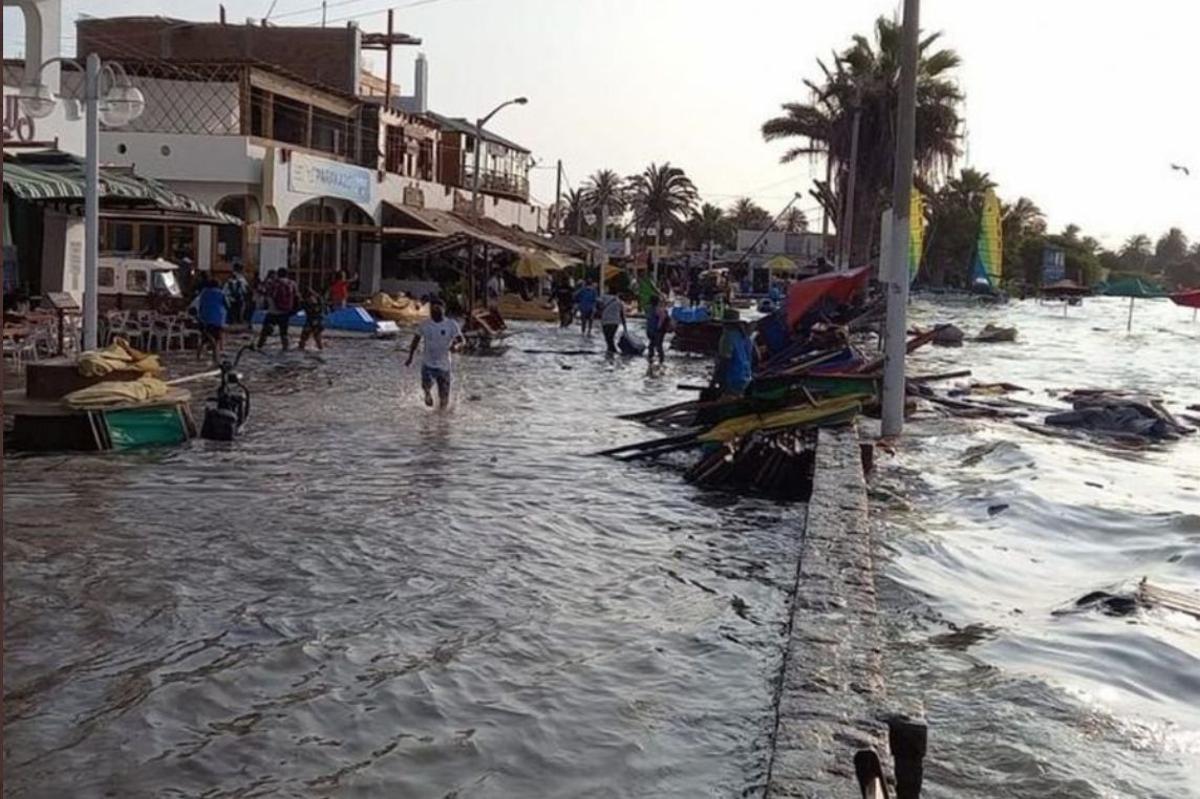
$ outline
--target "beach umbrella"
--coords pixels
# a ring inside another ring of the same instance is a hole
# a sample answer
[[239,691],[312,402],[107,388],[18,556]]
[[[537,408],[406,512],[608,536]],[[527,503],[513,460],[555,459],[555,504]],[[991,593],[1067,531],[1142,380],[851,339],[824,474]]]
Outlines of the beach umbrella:
[[1130,277],[1116,280],[1106,284],[1101,293],[1105,296],[1126,297],[1130,298],[1127,332],[1131,331],[1134,305],[1137,298],[1145,299],[1160,298],[1168,296],[1161,287],[1137,277]]

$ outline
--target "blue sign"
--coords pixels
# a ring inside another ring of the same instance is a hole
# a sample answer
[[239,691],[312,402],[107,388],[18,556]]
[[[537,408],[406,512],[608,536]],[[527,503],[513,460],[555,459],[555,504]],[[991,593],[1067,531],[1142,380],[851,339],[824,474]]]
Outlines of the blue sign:
[[1051,246],[1046,246],[1043,251],[1042,264],[1042,278],[1043,286],[1061,281],[1066,278],[1065,261],[1065,252],[1062,248]]
[[338,197],[367,204],[371,202],[372,172],[363,168],[300,154],[292,153],[289,162],[289,189],[294,192],[312,195]]

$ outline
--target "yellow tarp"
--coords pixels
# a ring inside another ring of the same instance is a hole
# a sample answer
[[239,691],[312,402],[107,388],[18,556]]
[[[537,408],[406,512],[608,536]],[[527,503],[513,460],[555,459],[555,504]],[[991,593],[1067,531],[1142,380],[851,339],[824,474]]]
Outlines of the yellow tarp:
[[146,402],[164,397],[169,393],[168,384],[148,374],[135,381],[109,381],[96,384],[67,394],[63,400],[69,407],[82,410],[99,410],[118,406],[134,402]]
[[782,255],[777,255],[766,262],[764,265],[772,274],[783,273],[790,273],[796,271],[797,265],[790,259]]
[[541,251],[535,251],[531,250],[522,255],[516,264],[515,271],[516,276],[520,278],[542,278],[553,272],[562,270],[563,266],[548,253]]
[[847,412],[860,410],[863,401],[870,399],[870,395],[858,394],[832,398],[815,404],[810,407],[792,408],[763,414],[750,414],[725,420],[697,438],[702,441],[723,442],[760,430],[766,431],[803,425],[819,424],[824,419],[838,416]]
[[126,340],[117,337],[111,345],[103,349],[84,352],[78,358],[77,367],[80,374],[87,377],[99,377],[117,370],[135,368],[148,374],[161,374],[163,370],[157,356],[143,353],[131,347]]

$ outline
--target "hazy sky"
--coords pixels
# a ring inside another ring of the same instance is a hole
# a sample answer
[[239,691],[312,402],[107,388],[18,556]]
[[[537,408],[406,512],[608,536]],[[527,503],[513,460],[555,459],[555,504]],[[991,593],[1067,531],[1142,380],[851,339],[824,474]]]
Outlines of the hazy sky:
[[[383,29],[386,15],[372,11],[395,6],[399,29],[420,37],[430,64],[430,104],[443,113],[473,117],[509,97],[524,93],[530,105],[505,109],[494,129],[527,145],[545,167],[561,157],[571,186],[577,186],[594,170],[607,167],[626,175],[665,159],[688,170],[705,199],[724,205],[745,194],[776,210],[796,191],[807,192],[813,168],[806,162],[784,166],[777,161],[786,144],[763,142],[758,128],[785,101],[806,96],[800,79],[819,75],[814,59],[845,46],[854,32],[868,32],[876,16],[897,14],[899,3],[874,0],[429,0],[328,0],[331,25],[352,16],[366,29]],[[967,155],[962,162],[993,175],[1003,199],[1028,195],[1046,211],[1053,229],[1072,221],[1111,247],[1135,231],[1157,235],[1173,224],[1200,238],[1200,105],[1193,94],[1200,4],[1178,0],[1004,0],[924,0],[922,28],[944,31],[944,44],[958,50],[964,61],[958,75],[967,97]],[[78,14],[108,15],[152,13],[216,18],[218,2],[166,2],[162,0],[64,0],[65,50],[74,52],[72,22]],[[273,18],[280,24],[320,23],[320,0],[276,0]],[[272,0],[224,0],[230,19],[264,16]],[[397,48],[398,80],[408,92],[417,48]],[[554,200],[554,170],[538,169],[533,192],[542,201]],[[9,56],[19,38],[19,15],[5,9],[4,49]],[[1196,173],[1189,179],[1168,169],[1171,162],[1188,164]],[[817,222],[814,202],[806,198],[801,204]]]

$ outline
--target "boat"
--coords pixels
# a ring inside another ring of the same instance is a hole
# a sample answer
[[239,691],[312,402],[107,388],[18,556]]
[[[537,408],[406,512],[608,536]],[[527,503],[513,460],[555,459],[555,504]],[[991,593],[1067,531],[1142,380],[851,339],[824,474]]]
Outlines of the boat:
[[980,302],[1005,303],[1008,299],[1002,290],[1003,272],[1003,248],[1000,207],[999,202],[993,190],[989,189],[985,194],[974,261],[971,273],[971,291]]
[[671,309],[671,317],[674,323],[674,333],[671,344],[672,350],[693,354],[712,355],[716,354],[722,331],[721,323],[713,319],[708,308],[703,306],[692,307],[676,306]]
[[527,299],[517,293],[506,293],[499,298],[497,309],[505,320],[523,321],[560,322],[559,310],[554,302],[545,298]]
[[[400,330],[395,320],[375,319],[364,306],[349,306],[328,312],[323,319],[323,336],[335,338],[389,338],[398,335]],[[290,316],[289,327],[298,332],[305,326],[307,317],[304,310]],[[252,330],[260,329],[267,313],[261,309],[254,312],[251,322]]]
[[427,303],[422,303],[418,300],[402,295],[392,296],[384,292],[378,292],[360,306],[374,317],[399,324],[414,325],[429,317],[429,307]]
[[1190,289],[1180,292],[1172,293],[1169,298],[1177,305],[1194,309],[1200,309],[1200,289]]

